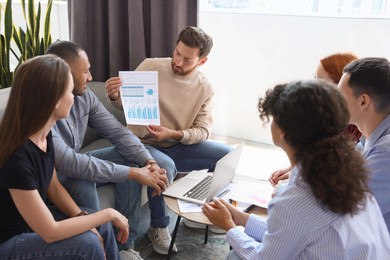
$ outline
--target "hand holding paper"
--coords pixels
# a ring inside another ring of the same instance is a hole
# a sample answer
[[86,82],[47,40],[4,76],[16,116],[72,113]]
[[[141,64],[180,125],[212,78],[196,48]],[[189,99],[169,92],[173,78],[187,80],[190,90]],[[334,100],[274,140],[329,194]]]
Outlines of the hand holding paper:
[[122,81],[122,84],[120,92],[123,109],[127,124],[138,125],[160,125],[159,101],[158,96],[158,76],[156,71],[120,71],[119,76]]

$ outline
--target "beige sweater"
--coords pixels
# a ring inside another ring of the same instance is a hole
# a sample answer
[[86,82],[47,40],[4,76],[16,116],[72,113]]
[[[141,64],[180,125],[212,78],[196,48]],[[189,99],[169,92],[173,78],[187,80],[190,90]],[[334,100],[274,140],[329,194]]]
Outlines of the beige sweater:
[[[150,58],[145,60],[135,69],[138,71],[158,71],[160,121],[162,126],[175,130],[182,130],[184,135],[180,142],[184,144],[194,144],[209,138],[212,124],[212,111],[214,91],[206,76],[198,70],[187,76],[174,75],[171,68],[171,58]],[[149,136],[145,126],[133,125],[128,125],[129,129],[140,138],[143,143],[161,147],[170,147],[178,142],[174,140],[167,140],[163,142],[157,142]],[[123,108],[120,99],[111,102],[116,108]]]

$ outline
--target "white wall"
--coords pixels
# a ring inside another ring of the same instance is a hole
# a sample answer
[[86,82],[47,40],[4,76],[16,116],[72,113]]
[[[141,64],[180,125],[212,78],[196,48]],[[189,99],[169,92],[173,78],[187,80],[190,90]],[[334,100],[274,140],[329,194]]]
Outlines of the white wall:
[[258,14],[246,14],[219,12],[200,12],[199,19],[199,26],[212,36],[214,41],[214,46],[207,62],[201,69],[208,75],[216,90],[216,102],[214,110],[215,123],[212,132],[266,143],[272,143],[269,126],[263,127],[258,115],[257,106],[258,98],[263,95],[266,89],[271,88],[276,84],[299,79],[311,79],[319,59],[328,54],[340,51],[354,51],[359,57],[370,56],[381,56],[390,58],[390,19],[373,19],[339,18]]

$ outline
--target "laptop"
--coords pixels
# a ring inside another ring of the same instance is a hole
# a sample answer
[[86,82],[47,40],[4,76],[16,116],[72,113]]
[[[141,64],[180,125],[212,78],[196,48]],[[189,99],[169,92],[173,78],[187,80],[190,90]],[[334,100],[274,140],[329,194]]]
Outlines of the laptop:
[[163,192],[164,195],[199,204],[203,204],[210,201],[215,197],[229,185],[233,179],[235,175],[243,148],[243,144],[240,144],[239,146],[220,159],[216,164],[214,173],[210,173],[199,171],[193,171],[176,181]]

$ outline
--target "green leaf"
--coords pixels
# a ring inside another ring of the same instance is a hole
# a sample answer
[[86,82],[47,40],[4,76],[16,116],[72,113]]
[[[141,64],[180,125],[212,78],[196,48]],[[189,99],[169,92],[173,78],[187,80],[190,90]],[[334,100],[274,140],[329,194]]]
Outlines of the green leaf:
[[[17,29],[16,29],[14,25],[13,33],[13,37],[14,41],[20,52],[22,52],[23,46],[21,41],[20,34],[19,34]],[[11,46],[11,50],[13,54],[14,54],[17,59],[19,58],[13,50]]]
[[4,35],[0,34],[0,61],[1,65],[0,78],[0,86],[2,87],[6,87],[7,68],[10,68],[6,66],[7,58],[5,54],[5,39]]
[[45,53],[45,49],[44,40],[42,37],[39,45],[39,48],[37,54],[38,55],[43,55]]
[[13,27],[12,10],[12,0],[8,0],[6,3],[5,11],[4,16],[4,29],[5,35],[4,33],[5,40],[6,52],[9,53],[11,39],[13,31]]
[[[35,7],[34,0],[29,0],[28,3],[28,18],[27,23],[28,25],[26,31],[31,30],[31,35],[35,35],[36,23],[35,17],[36,17]],[[33,39],[35,38],[30,38]]]
[[40,43],[40,27],[41,9],[41,5],[39,1],[38,6],[38,10],[35,19],[35,26],[36,24],[34,38],[35,40],[33,44],[34,52],[34,56],[35,56],[39,55]]
[[45,49],[49,48],[48,47],[51,43],[50,25],[50,23],[51,13],[53,0],[49,0],[47,6],[44,22],[44,41]]
[[31,46],[31,42],[25,42],[27,43],[26,46],[25,55],[26,55],[24,60],[26,60],[30,58],[30,57],[34,57],[34,49],[32,45]]
[[[20,0],[24,19],[26,27],[25,31],[21,28],[16,29],[16,27],[13,23],[12,10],[12,0],[7,0],[5,5],[0,5],[0,21],[4,12],[4,32],[0,34],[0,88],[9,87],[12,83],[14,72],[10,72],[10,53],[15,56],[18,61],[18,64],[15,70],[26,60],[35,56],[44,54],[47,48],[52,42],[52,38],[50,32],[50,18],[53,0],[48,0],[46,12],[44,19],[43,37],[40,36],[41,30],[41,2],[38,3],[38,11],[36,14],[34,0],[28,0],[26,9],[26,0]],[[17,49],[11,48],[11,40],[13,39],[16,45]]]
[[21,0],[22,11],[23,15],[25,21],[27,21],[26,13],[25,6],[25,0]]

